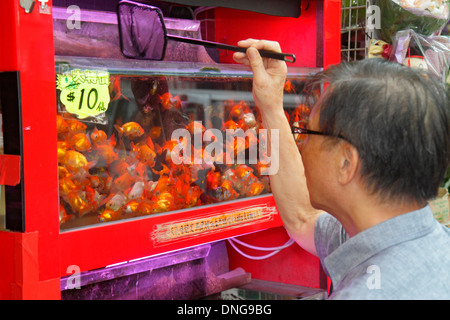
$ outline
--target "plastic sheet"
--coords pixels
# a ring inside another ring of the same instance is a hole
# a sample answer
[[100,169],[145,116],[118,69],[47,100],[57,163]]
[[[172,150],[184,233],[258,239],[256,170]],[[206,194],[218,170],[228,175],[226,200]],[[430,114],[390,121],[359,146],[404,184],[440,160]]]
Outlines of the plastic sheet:
[[427,37],[417,33],[412,30],[404,30],[398,32],[394,37],[391,51],[390,60],[412,67],[419,67],[427,70],[439,78],[445,83],[448,73],[450,62],[450,38],[443,36],[431,36]]
[[420,34],[427,36],[438,33],[444,28],[447,23],[449,16],[449,12],[450,0],[424,0],[420,1],[406,0],[377,0],[373,2],[381,9],[381,28],[378,30],[377,39],[383,40],[391,44],[393,39],[398,31],[410,29]]

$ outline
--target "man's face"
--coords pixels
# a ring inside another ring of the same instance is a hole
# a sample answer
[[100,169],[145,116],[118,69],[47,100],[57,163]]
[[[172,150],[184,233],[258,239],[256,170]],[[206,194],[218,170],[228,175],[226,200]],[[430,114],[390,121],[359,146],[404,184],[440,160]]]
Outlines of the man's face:
[[[325,140],[330,138],[329,137],[318,135],[306,135],[306,139],[303,143],[301,150],[302,159],[305,170],[305,174],[308,188],[310,195],[311,204],[318,209],[328,210],[329,206],[329,199],[330,192],[333,192],[334,179],[333,170],[334,148],[329,146]],[[318,104],[312,110],[307,127],[308,129],[316,131],[321,131],[319,127],[320,107]]]

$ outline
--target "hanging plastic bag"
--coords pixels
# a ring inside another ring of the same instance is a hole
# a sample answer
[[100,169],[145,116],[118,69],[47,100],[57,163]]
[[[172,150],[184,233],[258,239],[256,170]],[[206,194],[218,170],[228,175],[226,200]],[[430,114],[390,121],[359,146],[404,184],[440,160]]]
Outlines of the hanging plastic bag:
[[398,32],[393,39],[393,44],[391,49],[390,60],[408,66],[421,68],[427,70],[441,79],[445,83],[447,76],[450,63],[450,38],[443,36],[431,36],[427,37],[419,34],[412,30],[404,30]]
[[381,23],[381,27],[377,32],[376,38],[392,44],[392,39],[398,31],[409,29],[413,30],[418,33],[427,36],[438,33],[447,25],[449,17],[450,0],[375,0],[374,4],[380,8]]

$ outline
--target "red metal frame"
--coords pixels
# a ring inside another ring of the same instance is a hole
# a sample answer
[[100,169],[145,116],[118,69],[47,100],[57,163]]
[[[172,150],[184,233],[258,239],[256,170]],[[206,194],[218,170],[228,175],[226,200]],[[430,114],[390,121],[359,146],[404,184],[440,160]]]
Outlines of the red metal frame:
[[[39,11],[40,2],[36,1],[34,9],[31,13],[26,13],[17,0],[1,0],[0,5],[0,41],[2,48],[0,52],[0,71],[16,71],[20,73],[23,137],[23,173],[25,212],[25,232],[0,231],[0,272],[2,276],[0,282],[0,299],[60,299],[60,277],[68,275],[67,268],[71,265],[78,265],[82,271],[103,267],[110,264],[193,246],[200,244],[281,226],[281,220],[276,212],[276,207],[272,195],[210,207],[201,207],[165,215],[160,215],[74,231],[60,232],[58,220],[59,204],[56,147],[56,94],[52,16]],[[301,52],[306,57],[300,59],[306,66],[315,67],[339,62],[337,55],[339,40],[339,29],[340,0],[310,1],[311,8],[299,19],[310,28],[305,36]],[[260,207],[264,214],[252,224],[247,224],[197,233],[184,237],[175,237],[172,241],[161,243],[154,236],[158,226],[164,226],[167,222],[182,223],[186,220],[204,221],[228,213],[235,217],[246,210],[252,210]],[[293,32],[299,36],[302,31],[293,30],[299,23],[290,18],[273,18],[263,14],[263,23],[257,28],[268,30],[268,24],[280,25],[282,21],[288,21],[288,25],[273,30],[277,35],[284,30],[286,36],[280,41],[289,53]],[[226,29],[219,20],[216,29],[220,42],[222,35],[229,44],[246,37],[245,27],[238,30]],[[318,31],[323,32],[323,52],[318,52],[316,42],[322,38],[317,36]],[[244,19],[239,12],[233,11],[237,26]],[[217,17],[230,18],[228,10],[216,12]],[[297,45],[291,48],[299,58]],[[261,17],[256,16],[254,21],[261,21]],[[317,10],[316,3],[323,9]],[[47,4],[53,6],[51,0]]]

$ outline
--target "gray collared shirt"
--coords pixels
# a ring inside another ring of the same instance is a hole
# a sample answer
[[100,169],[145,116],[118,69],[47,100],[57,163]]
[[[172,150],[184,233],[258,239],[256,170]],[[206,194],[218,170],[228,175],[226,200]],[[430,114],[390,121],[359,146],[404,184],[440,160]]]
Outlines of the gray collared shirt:
[[433,216],[430,208],[427,206],[422,209],[404,214],[388,220],[357,234],[351,239],[341,225],[335,218],[328,214],[321,215],[318,219],[315,226],[315,244],[319,258],[326,273],[332,281],[333,291],[328,299],[450,299],[450,230],[436,221]]

